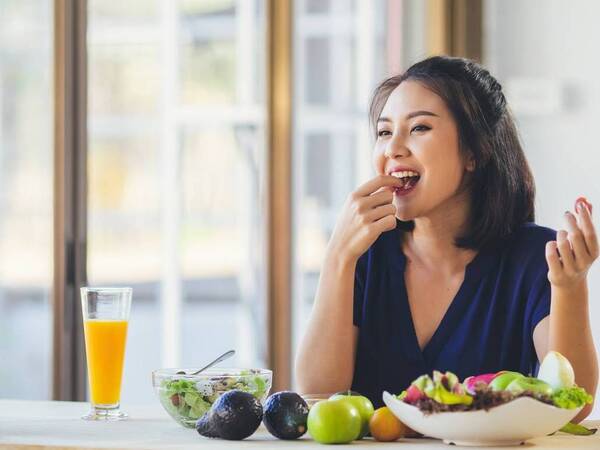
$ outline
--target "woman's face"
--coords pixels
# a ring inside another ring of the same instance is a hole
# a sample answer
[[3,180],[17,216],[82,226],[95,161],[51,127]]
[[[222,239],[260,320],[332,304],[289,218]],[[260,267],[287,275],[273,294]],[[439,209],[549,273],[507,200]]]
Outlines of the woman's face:
[[397,176],[405,170],[412,170],[420,175],[415,185],[407,191],[396,190],[393,202],[397,209],[396,217],[404,221],[430,215],[435,211],[444,211],[444,207],[453,207],[457,200],[465,202],[467,198],[460,189],[465,170],[472,170],[472,164],[464,162],[459,150],[458,133],[455,121],[441,97],[431,91],[417,81],[403,81],[390,95],[384,107],[377,124],[377,139],[374,150],[373,161],[377,173]]

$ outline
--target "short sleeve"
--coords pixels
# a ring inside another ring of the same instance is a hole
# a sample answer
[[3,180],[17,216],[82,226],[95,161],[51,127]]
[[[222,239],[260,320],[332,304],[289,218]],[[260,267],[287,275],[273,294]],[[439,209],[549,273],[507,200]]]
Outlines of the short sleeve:
[[540,321],[550,314],[551,296],[551,286],[547,276],[547,271],[543,271],[537,278],[532,287],[529,298],[530,308],[530,336],[533,336],[533,332]]
[[355,270],[353,300],[353,324],[358,327],[360,327],[362,322],[362,315],[365,295],[365,291],[367,270],[367,265],[368,251],[358,259]]

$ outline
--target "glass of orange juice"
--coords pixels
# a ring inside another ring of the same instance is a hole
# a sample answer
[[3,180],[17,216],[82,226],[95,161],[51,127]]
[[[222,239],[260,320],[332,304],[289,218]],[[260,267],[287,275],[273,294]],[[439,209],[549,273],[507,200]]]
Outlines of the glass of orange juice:
[[120,410],[120,393],[127,332],[131,303],[132,289],[127,287],[103,288],[82,287],[81,294],[88,376],[91,405],[90,411],[81,418],[88,420],[120,420],[126,418],[127,414]]

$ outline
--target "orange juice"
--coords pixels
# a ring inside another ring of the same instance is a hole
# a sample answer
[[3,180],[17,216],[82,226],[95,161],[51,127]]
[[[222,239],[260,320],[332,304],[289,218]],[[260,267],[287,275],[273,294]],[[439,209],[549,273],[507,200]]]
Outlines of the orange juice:
[[84,326],[88,373],[91,398],[91,403],[99,405],[113,405],[119,403],[128,321],[123,320],[92,320],[84,320]]

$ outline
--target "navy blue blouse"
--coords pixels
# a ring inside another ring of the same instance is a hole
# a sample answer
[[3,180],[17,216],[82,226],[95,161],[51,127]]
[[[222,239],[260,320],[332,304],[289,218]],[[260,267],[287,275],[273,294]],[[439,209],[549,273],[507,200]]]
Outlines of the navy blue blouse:
[[533,341],[533,329],[550,311],[550,284],[547,278],[548,267],[545,257],[545,243],[556,238],[556,231],[527,222],[505,241],[493,243],[481,248],[466,268],[464,280],[437,329],[422,351],[419,346],[412,320],[404,278],[406,258],[401,249],[401,228],[383,233],[357,262],[354,292],[354,323],[359,330],[352,389],[370,398],[376,407],[381,406],[383,389],[396,394],[407,388],[414,379],[423,374],[431,374],[432,370],[453,371],[461,380],[472,375],[508,370],[536,375],[538,363]]

